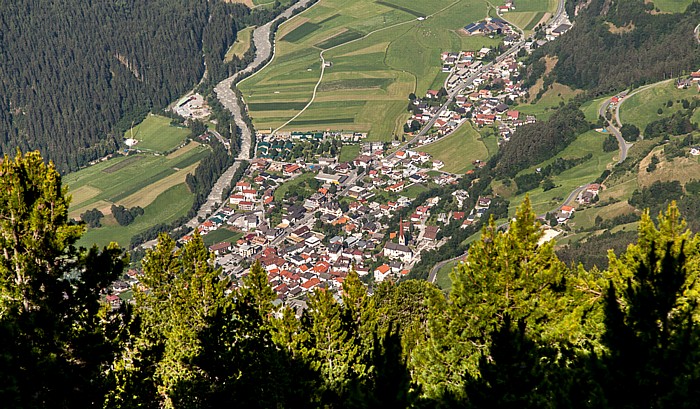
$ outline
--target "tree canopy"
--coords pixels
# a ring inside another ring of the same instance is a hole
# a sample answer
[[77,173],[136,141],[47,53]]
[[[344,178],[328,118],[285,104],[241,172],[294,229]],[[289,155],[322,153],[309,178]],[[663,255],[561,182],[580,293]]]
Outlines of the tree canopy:
[[607,269],[568,266],[555,255],[553,242],[542,242],[541,227],[526,198],[505,232],[496,228],[492,219],[465,258],[452,272],[453,290],[448,296],[427,281],[384,282],[370,292],[353,270],[347,273],[340,292],[323,289],[309,294],[306,310],[278,306],[264,266],[257,262],[239,280],[224,276],[198,234],[183,244],[163,234],[141,261],[142,274],[132,302],[115,309],[106,302],[104,290],[121,274],[128,260],[115,243],[100,250],[74,247],[85,227],[67,219],[68,199],[55,166],[44,163],[38,153],[19,154],[13,158],[6,157],[0,166],[0,372],[2,402],[12,407],[199,408],[221,407],[428,408],[455,407],[478,408],[504,407],[673,408],[694,406],[700,396],[699,294],[700,238],[689,231],[674,202],[654,221],[647,211],[640,219],[637,242],[618,254],[610,252]]

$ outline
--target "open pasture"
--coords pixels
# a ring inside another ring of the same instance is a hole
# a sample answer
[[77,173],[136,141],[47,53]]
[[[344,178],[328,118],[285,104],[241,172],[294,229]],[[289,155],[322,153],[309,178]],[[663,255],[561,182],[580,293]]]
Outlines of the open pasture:
[[424,148],[417,148],[428,153],[435,159],[441,160],[445,165],[441,170],[452,173],[460,174],[474,168],[472,164],[476,159],[486,161],[489,157],[489,152],[480,135],[468,122],[459,127],[456,131],[432,144],[428,145]]
[[[105,245],[114,240],[124,246],[128,245],[132,236],[160,223],[167,223],[185,215],[191,206],[194,198],[187,187],[185,181],[187,174],[193,173],[200,161],[207,153],[209,149],[206,145],[191,143],[167,156],[148,154],[140,154],[118,157],[64,176],[63,182],[72,198],[69,216],[78,219],[85,211],[96,208],[105,214],[100,228],[90,229],[80,241],[81,246],[94,244]],[[111,208],[114,204],[128,207],[140,206],[146,212],[128,226],[119,226],[111,213]]]
[[[628,123],[636,125],[643,133],[645,128],[648,124],[661,118],[670,116],[674,113],[683,109],[681,101],[684,99],[691,101],[695,98],[700,98],[699,94],[696,87],[692,86],[688,89],[678,89],[672,80],[657,85],[651,86],[633,95],[629,96],[627,100],[623,101],[620,106],[620,119],[623,124]],[[672,106],[668,106],[670,101]],[[661,114],[658,113],[660,108]]]
[[129,130],[124,134],[124,138],[132,138],[139,141],[133,148],[146,151],[161,152],[167,152],[179,146],[190,134],[190,130],[184,127],[174,126],[170,125],[171,119],[160,115],[149,114],[142,122]]
[[[320,53],[324,50],[324,57],[328,64],[313,101],[301,115],[284,127],[284,131],[339,129],[369,132],[369,140],[391,140],[393,136],[401,133],[404,121],[410,116],[406,110],[408,93],[414,92],[420,95],[444,80],[440,62],[440,52],[470,50],[497,45],[501,40],[478,36],[465,36],[458,33],[461,28],[471,22],[483,19],[486,14],[486,4],[467,0],[438,0],[427,2],[401,0],[369,1],[320,0],[317,4],[282,25],[277,36],[276,53],[271,65],[239,84],[255,126],[259,129],[274,129],[284,124],[300,112],[311,100],[321,74]],[[421,21],[418,16],[427,18]]]
[[[511,205],[509,209],[509,215],[514,215],[517,206],[523,201],[525,194],[529,194],[534,211],[539,214],[556,209],[571,192],[578,187],[593,182],[612,162],[617,152],[604,152],[602,148],[605,135],[592,130],[582,134],[563,151],[556,156],[569,159],[583,157],[591,152],[592,158],[551,178],[556,187],[550,190],[546,191],[539,187],[528,192],[509,198]],[[520,173],[530,173],[553,162],[556,158],[552,158]]]

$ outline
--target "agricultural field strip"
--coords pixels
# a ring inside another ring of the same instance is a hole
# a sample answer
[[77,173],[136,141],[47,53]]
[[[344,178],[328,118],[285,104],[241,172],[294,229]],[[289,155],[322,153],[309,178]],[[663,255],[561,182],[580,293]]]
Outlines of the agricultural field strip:
[[[164,183],[161,179],[166,179],[165,184],[173,184],[174,179],[183,183],[187,173],[191,173],[202,158],[206,150],[202,149],[197,151],[190,149],[188,153],[168,160],[163,157],[133,156],[127,157],[115,164],[107,166],[102,169],[96,168],[73,182],[68,178],[67,185],[76,187],[72,193],[76,193],[71,208],[72,215],[77,210],[89,210],[95,202],[105,201],[111,203],[120,203],[125,200],[136,202],[135,195],[152,196],[152,189],[163,190],[160,186]],[[133,177],[132,172],[127,165],[137,165],[140,170],[151,169],[157,172],[149,176]],[[139,205],[143,206],[149,204],[141,200]]]
[[[325,71],[325,62],[324,53],[333,49],[359,41],[368,37],[371,35],[385,30],[417,21],[418,20],[412,19],[407,21],[401,22],[385,27],[380,28],[370,32],[361,37],[352,40],[342,44],[339,44],[330,48],[322,50],[319,55],[321,60],[321,72],[318,80],[314,87],[310,101],[306,105],[306,106],[293,117],[273,131],[272,134],[276,133],[281,129],[288,125],[306,111],[311,106],[315,99],[319,87],[323,79]],[[458,0],[437,11],[425,17],[428,18],[436,15],[452,7],[460,2],[462,0]]]

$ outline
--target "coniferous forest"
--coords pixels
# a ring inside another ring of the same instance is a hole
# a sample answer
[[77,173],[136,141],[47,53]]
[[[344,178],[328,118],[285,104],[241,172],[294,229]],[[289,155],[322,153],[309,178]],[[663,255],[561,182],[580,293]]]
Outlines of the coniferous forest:
[[203,408],[221,407],[428,408],[579,408],[665,408],[696,407],[700,393],[699,296],[700,237],[690,234],[675,205],[670,206],[654,221],[646,213],[639,224],[638,239],[618,257],[611,253],[607,270],[568,267],[554,252],[552,242],[537,244],[542,232],[526,198],[506,232],[489,223],[467,257],[452,273],[453,289],[448,296],[426,281],[407,280],[396,284],[384,283],[369,290],[353,272],[347,275],[339,299],[324,291],[314,292],[304,313],[276,307],[266,272],[256,263],[240,285],[235,286],[222,276],[199,236],[182,246],[164,234],[142,260],[143,274],[134,302],[113,310],[104,300],[101,290],[121,274],[129,258],[117,245],[87,249],[74,246],[85,227],[67,219],[68,200],[57,169],[36,152],[5,159],[0,166],[0,398],[6,407]]
[[568,16],[574,17],[574,24],[570,31],[556,41],[547,44],[533,53],[531,57],[530,82],[538,78],[545,72],[544,56],[555,58],[556,64],[546,80],[549,84],[554,81],[599,95],[682,75],[688,68],[700,66],[700,46],[694,38],[693,32],[700,15],[700,3],[692,2],[684,13],[668,14],[658,12],[652,1],[632,0],[578,0],[565,2]]
[[162,109],[198,84],[207,70],[203,85],[218,82],[245,64],[237,59],[224,65],[223,57],[227,49],[235,40],[237,31],[246,26],[266,22],[283,10],[283,6],[252,11],[247,6],[223,1],[189,0],[97,0],[93,1],[69,0],[58,2],[43,0],[4,1],[0,18],[0,143],[0,152],[11,153],[17,148],[28,150],[38,149],[46,157],[54,161],[62,172],[75,169],[118,149],[124,131],[142,120],[148,112]]

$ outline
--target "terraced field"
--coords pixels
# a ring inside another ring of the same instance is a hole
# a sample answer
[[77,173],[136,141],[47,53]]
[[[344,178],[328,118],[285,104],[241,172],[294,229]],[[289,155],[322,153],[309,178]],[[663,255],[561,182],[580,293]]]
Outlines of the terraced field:
[[[275,129],[294,117],[311,99],[321,71],[319,54],[325,49],[324,58],[333,65],[326,68],[312,104],[297,118],[285,127],[284,131],[338,129],[369,132],[370,140],[390,140],[394,134],[398,134],[408,116],[406,109],[408,93],[420,94],[444,79],[440,65],[440,52],[468,50],[497,45],[500,40],[477,36],[463,36],[458,31],[467,24],[486,16],[486,3],[467,0],[437,0],[426,2],[403,0],[371,1],[321,0],[318,4],[282,25],[277,35],[276,54],[271,64],[257,74],[239,84],[257,129]],[[418,16],[429,16],[424,20],[418,20]]]

